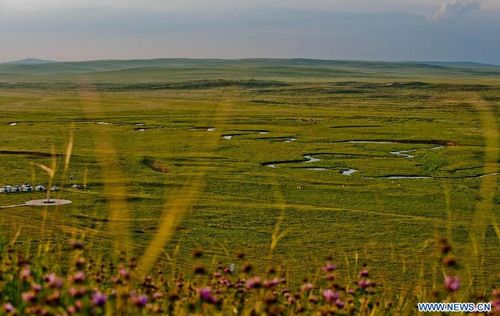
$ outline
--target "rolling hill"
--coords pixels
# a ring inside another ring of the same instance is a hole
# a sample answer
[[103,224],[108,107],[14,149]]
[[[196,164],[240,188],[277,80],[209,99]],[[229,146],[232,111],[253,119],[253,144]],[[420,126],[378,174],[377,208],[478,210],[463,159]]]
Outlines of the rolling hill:
[[276,80],[309,81],[368,80],[375,77],[393,81],[403,78],[407,79],[427,77],[431,80],[437,80],[443,76],[449,79],[477,78],[493,80],[500,80],[500,66],[465,62],[448,63],[442,62],[380,62],[301,59],[260,59],[256,58],[227,60],[219,59],[194,59],[177,58],[171,59],[100,60],[75,62],[55,62],[36,59],[27,59],[20,61],[0,64],[0,81],[9,82],[73,81],[81,79],[82,75],[88,80],[95,82],[124,82],[128,83],[143,82],[173,82],[193,80],[213,80],[217,79],[232,80],[268,79]]

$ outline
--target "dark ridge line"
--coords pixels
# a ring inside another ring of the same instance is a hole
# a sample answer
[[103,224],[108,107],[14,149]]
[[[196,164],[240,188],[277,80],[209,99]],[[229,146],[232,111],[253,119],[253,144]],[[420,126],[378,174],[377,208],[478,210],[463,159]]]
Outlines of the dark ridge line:
[[55,154],[41,152],[31,151],[16,151],[2,150],[1,149],[0,154],[11,155],[27,155],[45,157],[54,157],[52,156],[61,157],[65,155],[57,153]]
[[251,103],[266,104],[282,104],[282,102],[273,101],[261,100],[250,100]]
[[[95,90],[109,92],[132,91],[146,91],[169,90],[202,89],[206,89],[231,87],[253,89],[284,87],[291,86],[287,83],[282,81],[258,80],[252,79],[245,80],[212,79],[206,79],[202,80],[193,80],[172,82],[130,83],[102,83],[96,82],[92,84]],[[47,90],[56,88],[62,90],[83,90],[79,84],[72,82],[65,83],[59,82],[0,82],[0,89],[36,89]]]

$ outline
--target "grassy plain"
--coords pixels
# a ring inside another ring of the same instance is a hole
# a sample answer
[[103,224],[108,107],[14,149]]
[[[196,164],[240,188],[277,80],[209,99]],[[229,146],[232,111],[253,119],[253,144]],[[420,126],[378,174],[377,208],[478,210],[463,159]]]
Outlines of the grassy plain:
[[[177,267],[191,266],[191,250],[197,246],[206,249],[208,262],[229,261],[241,250],[262,270],[270,264],[282,264],[296,283],[313,272],[330,254],[344,271],[356,271],[361,263],[368,263],[377,279],[398,292],[422,281],[429,287],[442,279],[442,272],[434,268],[438,255],[433,249],[437,236],[449,236],[464,264],[463,277],[470,287],[490,289],[500,284],[498,222],[500,198],[498,187],[498,121],[500,117],[500,70],[496,67],[346,62],[252,60],[248,61],[186,61],[182,64],[124,66],[116,62],[76,63],[68,70],[59,64],[19,68],[0,67],[0,184],[47,183],[47,175],[31,163],[50,164],[53,146],[59,166],[55,181],[63,189],[54,195],[74,201],[68,206],[49,208],[24,207],[0,209],[0,231],[7,242],[19,232],[18,242],[35,244],[48,239],[57,244],[82,233],[100,254],[111,254],[116,242],[138,257],[156,250],[151,243],[156,240],[176,261]],[[0,205],[11,205],[42,197],[43,193],[0,194]],[[63,173],[64,155],[71,133],[75,141],[68,172]],[[88,185],[84,191],[69,188],[73,183]],[[169,220],[176,227],[171,237],[168,226]],[[412,158],[399,155],[393,151],[406,151]],[[348,169],[358,170],[350,176],[341,173]],[[320,161],[305,162],[309,155]],[[271,241],[278,240],[271,253]]]

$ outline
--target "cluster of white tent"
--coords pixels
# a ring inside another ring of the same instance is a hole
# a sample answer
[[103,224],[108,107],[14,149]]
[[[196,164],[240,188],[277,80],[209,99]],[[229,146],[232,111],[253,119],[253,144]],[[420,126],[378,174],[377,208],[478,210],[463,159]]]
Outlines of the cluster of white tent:
[[[35,192],[33,191],[40,192],[46,191],[48,190],[45,186],[41,185],[38,185],[34,187],[30,184],[29,183],[25,183],[21,185],[6,185],[2,187],[0,187],[0,193],[9,193],[30,192]],[[50,187],[50,191],[58,191],[60,187],[54,186]]]

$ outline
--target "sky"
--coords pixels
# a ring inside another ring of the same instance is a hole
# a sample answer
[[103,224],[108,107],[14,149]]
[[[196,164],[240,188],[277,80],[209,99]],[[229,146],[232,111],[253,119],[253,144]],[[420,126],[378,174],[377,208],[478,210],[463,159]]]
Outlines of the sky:
[[357,60],[411,61],[471,61],[500,64],[500,0],[121,0],[0,0],[0,62],[28,58],[38,58],[63,61],[74,60],[187,57],[192,58],[243,58],[252,57],[342,59]]

